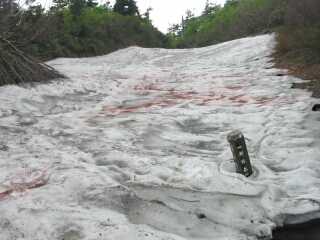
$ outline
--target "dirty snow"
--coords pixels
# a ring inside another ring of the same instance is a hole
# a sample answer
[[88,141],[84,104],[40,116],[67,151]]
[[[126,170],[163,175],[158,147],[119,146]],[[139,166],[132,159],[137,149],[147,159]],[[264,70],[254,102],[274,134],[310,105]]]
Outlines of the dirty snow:
[[[72,240],[84,239],[173,240],[198,239],[235,240],[269,238],[274,227],[286,223],[303,221],[319,216],[320,182],[319,116],[309,110],[314,101],[306,91],[290,89],[291,83],[300,80],[286,75],[284,71],[273,68],[269,58],[275,43],[273,34],[237,40],[205,48],[185,50],[147,49],[132,47],[101,57],[78,59],[58,59],[48,63],[67,75],[70,79],[32,86],[6,86],[0,88],[0,240],[26,239],[35,240],[57,239]],[[227,133],[237,128],[245,134],[255,173],[248,179],[235,173],[231,152],[226,139]]]

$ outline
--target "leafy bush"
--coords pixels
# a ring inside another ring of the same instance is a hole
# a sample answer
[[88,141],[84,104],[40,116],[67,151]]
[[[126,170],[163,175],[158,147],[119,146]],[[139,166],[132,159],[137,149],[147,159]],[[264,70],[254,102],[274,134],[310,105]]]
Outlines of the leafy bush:
[[283,8],[281,0],[242,0],[238,1],[228,1],[224,7],[218,8],[209,14],[206,14],[196,18],[190,19],[185,25],[179,36],[175,36],[172,41],[179,47],[190,47],[203,46],[224,41],[255,34],[263,32],[282,24],[283,22]]
[[17,16],[11,27],[9,32],[14,33],[9,37],[21,49],[30,54],[38,57],[42,59],[47,59],[59,57],[79,57],[99,55],[108,53],[115,50],[133,45],[145,47],[164,47],[166,43],[166,36],[153,27],[149,19],[143,18],[137,15],[129,15],[125,16],[115,12],[108,6],[97,6],[93,3],[88,4],[83,0],[54,0],[60,3],[46,12],[40,5],[30,7],[24,11],[22,15]]
[[205,11],[201,16],[190,18],[182,22],[180,26],[175,26],[175,30],[169,34],[170,42],[170,47],[178,47],[182,48],[189,47],[199,47],[247,36],[272,31],[278,32],[277,43],[277,53],[287,55],[292,60],[297,62],[312,63],[320,63],[320,20],[319,16],[320,8],[320,0],[228,0],[224,7],[217,7],[209,13]]
[[284,55],[287,60],[298,63],[302,63],[313,64],[320,63],[320,20],[319,16],[320,8],[320,1],[316,0],[306,0],[302,1],[294,0],[285,0],[286,5],[284,13],[284,25],[278,30],[277,43],[277,51],[278,55]]

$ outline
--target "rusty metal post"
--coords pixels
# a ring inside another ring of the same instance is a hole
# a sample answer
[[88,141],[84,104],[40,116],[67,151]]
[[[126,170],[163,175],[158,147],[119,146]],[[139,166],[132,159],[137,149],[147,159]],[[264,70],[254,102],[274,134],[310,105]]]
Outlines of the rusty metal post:
[[241,174],[247,177],[251,176],[253,172],[249,156],[246,145],[244,136],[241,132],[237,130],[230,133],[227,137],[228,142],[230,143],[231,149],[235,163],[236,167],[236,172]]

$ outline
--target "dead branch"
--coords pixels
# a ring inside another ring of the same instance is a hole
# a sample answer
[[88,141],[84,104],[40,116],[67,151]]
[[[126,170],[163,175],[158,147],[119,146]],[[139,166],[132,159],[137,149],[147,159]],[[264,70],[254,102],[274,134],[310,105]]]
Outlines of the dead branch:
[[39,82],[54,79],[61,78],[64,76],[51,67],[43,63],[41,63],[29,56],[28,56],[14,46],[11,42],[4,38],[5,37],[0,36],[0,85],[13,84],[25,83],[32,82]]

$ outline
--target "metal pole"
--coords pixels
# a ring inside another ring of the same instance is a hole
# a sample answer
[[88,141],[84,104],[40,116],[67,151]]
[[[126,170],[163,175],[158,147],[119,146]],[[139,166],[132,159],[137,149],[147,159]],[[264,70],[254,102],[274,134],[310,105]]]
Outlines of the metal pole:
[[240,131],[236,130],[227,135],[227,139],[230,144],[232,153],[233,153],[233,157],[235,162],[236,168],[236,172],[241,174],[247,177],[251,176],[253,172],[249,156],[246,145],[244,136]]

